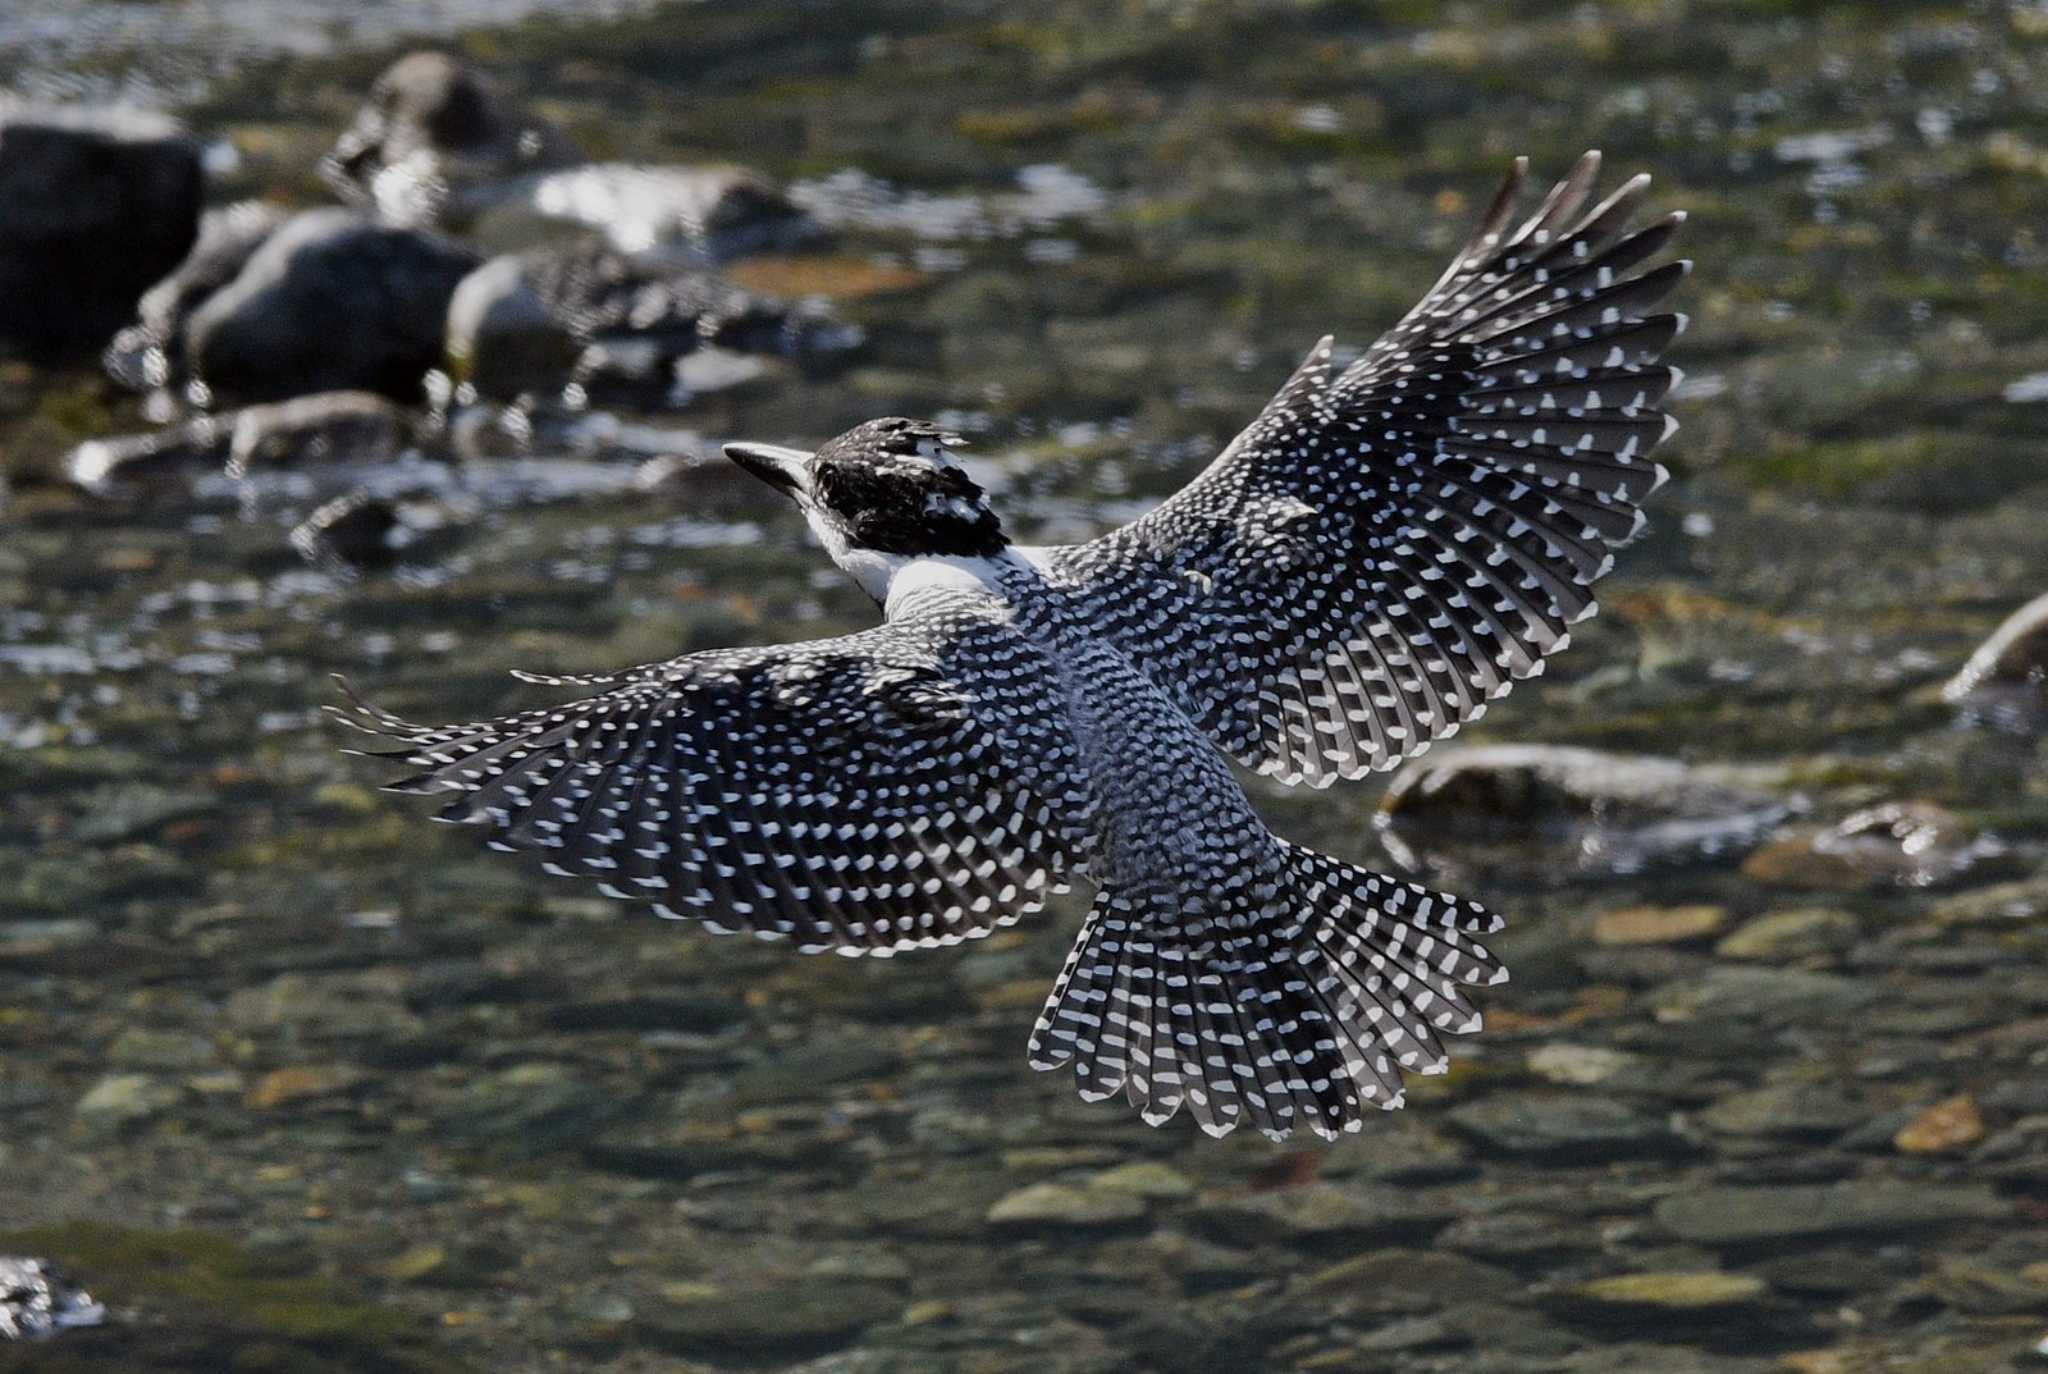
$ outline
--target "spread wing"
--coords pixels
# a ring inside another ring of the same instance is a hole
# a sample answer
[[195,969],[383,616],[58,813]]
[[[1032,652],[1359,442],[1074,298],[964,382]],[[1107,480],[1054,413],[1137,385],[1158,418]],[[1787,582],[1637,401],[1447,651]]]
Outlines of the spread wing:
[[801,644],[697,654],[608,676],[526,680],[603,689],[578,701],[481,722],[434,727],[412,724],[351,698],[335,715],[400,747],[378,752],[420,770],[390,785],[396,790],[448,796],[439,819],[486,826],[494,848],[536,851],[550,872],[596,878],[610,895],[650,902],[663,915],[849,953],[885,954],[980,936],[1037,908],[1063,884],[1064,855],[1046,805],[1017,783],[995,738],[982,727],[940,670],[937,646],[915,623],[896,622],[850,636]]
[[1456,730],[1568,643],[1567,625],[1594,612],[1591,584],[1612,565],[1611,549],[1641,528],[1640,502],[1667,476],[1647,455],[1676,426],[1658,407],[1678,375],[1656,359],[1683,325],[1683,316],[1650,313],[1690,267],[1679,261],[1630,275],[1667,243],[1684,217],[1676,212],[1631,233],[1626,223],[1649,181],[1640,175],[1588,210],[1600,159],[1589,152],[1525,223],[1509,228],[1526,169],[1519,160],[1466,246],[1420,304],[1346,369],[1333,370],[1331,340],[1321,342],[1263,412],[1196,481],[1144,517],[1089,543],[1042,551],[1048,579],[1081,599],[1099,630],[1150,671],[1226,752],[1254,770],[1317,785],[1393,766]]

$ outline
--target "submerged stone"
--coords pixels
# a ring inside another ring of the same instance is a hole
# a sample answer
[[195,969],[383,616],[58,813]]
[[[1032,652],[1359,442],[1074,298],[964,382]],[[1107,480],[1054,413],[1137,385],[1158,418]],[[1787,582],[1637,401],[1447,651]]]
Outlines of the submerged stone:
[[1770,1187],[1708,1187],[1667,1196],[1654,1207],[1656,1223],[1679,1239],[1707,1245],[1743,1245],[1861,1233],[1890,1233],[1964,1223],[2012,1220],[2013,1207],[1984,1186],[1920,1184],[1879,1180],[1860,1180],[1843,1184]]
[[1460,880],[1485,876],[1543,881],[1594,875],[1628,875],[1656,866],[1706,862],[1742,854],[1794,811],[1793,802],[1711,779],[1677,760],[1548,745],[1503,745],[1433,751],[1397,773],[1373,820],[1388,853],[1406,867]]
[[99,1325],[106,1318],[106,1309],[82,1289],[72,1286],[50,1262],[32,1257],[0,1256],[0,1340],[41,1339],[69,1329]]
[[1793,833],[1752,854],[1742,868],[1746,876],[1771,885],[1814,890],[1855,890],[1872,886],[1929,887],[1953,881],[1983,861],[2005,855],[2007,847],[1995,837],[1981,833],[1945,808],[1923,801],[1888,802],[1856,812],[1829,828]]

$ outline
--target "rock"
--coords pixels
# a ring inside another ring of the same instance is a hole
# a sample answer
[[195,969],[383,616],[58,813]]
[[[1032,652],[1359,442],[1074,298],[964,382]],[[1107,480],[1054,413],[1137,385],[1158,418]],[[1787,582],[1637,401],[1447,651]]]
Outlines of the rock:
[[365,491],[355,491],[322,504],[288,534],[288,543],[308,563],[344,577],[354,577],[364,570],[388,567],[396,560],[403,523],[395,504]]
[[197,233],[204,186],[199,150],[174,121],[131,110],[27,107],[0,101],[0,301],[0,341],[44,358],[82,355],[101,348],[130,315],[139,294],[183,260]]
[[1952,1097],[1928,1107],[1913,1118],[1894,1135],[1893,1142],[1901,1152],[1913,1154],[1944,1154],[1958,1151],[1981,1140],[1985,1133],[1985,1123],[1972,1098],[1966,1094]]
[[1606,1081],[1625,1071],[1639,1070],[1649,1062],[1641,1056],[1598,1046],[1579,1045],[1566,1042],[1554,1042],[1540,1047],[1529,1054],[1526,1064],[1531,1073],[1550,1082],[1570,1086],[1589,1086]]
[[176,1086],[164,1083],[146,1074],[129,1073],[109,1075],[102,1078],[80,1099],[75,1110],[82,1123],[95,1135],[113,1135],[138,1125],[177,1104],[183,1095]]
[[1891,802],[1856,812],[1830,828],[1797,832],[1753,853],[1743,866],[1745,877],[1776,886],[1826,890],[1853,890],[1884,885],[1919,888],[1952,881],[1983,860],[2005,854],[2005,846],[1994,837],[1979,834],[1953,814],[1930,802]]
[[64,460],[65,476],[82,488],[100,496],[135,496],[166,483],[184,484],[203,474],[222,471],[233,438],[231,417],[200,416],[186,422],[154,431],[89,440],[75,447]]
[[1330,1266],[1305,1277],[1294,1292],[1313,1297],[1317,1306],[1344,1320],[1361,1316],[1436,1311],[1457,1302],[1482,1300],[1513,1292],[1520,1286],[1508,1271],[1461,1256],[1434,1251],[1396,1248],[1373,1251]]
[[1155,1200],[1182,1200],[1194,1195],[1194,1182],[1168,1165],[1153,1161],[1136,1161],[1092,1175],[1087,1181],[1088,1188]]
[[1652,1313],[1697,1314],[1708,1311],[1724,1311],[1751,1306],[1768,1291],[1765,1282],[1753,1276],[1706,1270],[1623,1274],[1575,1284],[1558,1291],[1558,1298],[1571,1307],[1607,1310],[1630,1321],[1653,1320]]
[[1999,925],[2028,923],[2048,913],[2048,878],[2035,878],[1969,890],[1935,902],[1929,910],[1933,918],[1942,925]]
[[218,808],[218,799],[205,793],[176,792],[145,783],[112,784],[92,791],[84,799],[84,813],[71,829],[71,838],[82,843],[115,844],[150,835],[176,822],[208,814]]
[[1582,1095],[1500,1092],[1459,1107],[1448,1114],[1451,1124],[1494,1153],[1585,1162],[1683,1149],[1684,1143],[1666,1123],[1613,1100]]
[[[825,235],[820,224],[794,205],[771,183],[744,168],[719,166],[642,165],[616,163],[588,165],[540,176],[534,183],[521,211],[602,231],[613,247],[626,254],[658,249],[680,250],[701,264],[715,264],[753,253],[782,251],[815,243]],[[493,233],[491,225],[480,225],[479,233]]]
[[293,1066],[274,1070],[266,1074],[250,1087],[244,1096],[244,1105],[257,1110],[268,1110],[348,1093],[365,1081],[366,1076],[360,1069],[343,1064]]
[[813,365],[858,343],[858,331],[834,321],[818,307],[798,307],[742,289],[724,278],[657,253],[627,254],[596,244],[580,243],[496,257],[465,279],[449,304],[447,354],[453,374],[486,397],[509,400],[523,393],[554,393],[573,380],[590,387],[612,377],[668,388],[677,362],[703,348],[795,358]]
[[1702,939],[1719,931],[1727,925],[1728,911],[1724,907],[1708,905],[1690,905],[1673,907],[1637,907],[1600,913],[1594,920],[1593,937],[1597,944],[1608,946],[1662,945]]
[[855,1280],[811,1277],[798,1281],[760,1283],[734,1293],[715,1289],[671,1295],[645,1306],[639,1324],[649,1339],[686,1356],[757,1364],[764,1357],[817,1352],[847,1344],[869,1326],[898,1317],[904,1302],[892,1287]]
[[1868,1109],[1826,1083],[1810,1084],[1778,1084],[1732,1093],[1718,1099],[1698,1114],[1700,1121],[1718,1134],[1745,1136],[1809,1136],[1831,1138],[1851,1129],[1867,1117]]
[[1699,978],[1674,981],[1651,991],[1647,998],[1658,1021],[1672,1024],[1721,1020],[1754,1022],[1773,1027],[1827,1022],[1868,1006],[1882,995],[1880,989],[1866,982],[1824,973],[1759,967],[1712,967]]
[[1404,1190],[1317,1182],[1199,1203],[1189,1208],[1184,1218],[1189,1226],[1225,1244],[1251,1245],[1278,1242],[1305,1245],[1411,1242],[1427,1238],[1454,1217],[1454,1210],[1427,1195]]
[[214,1045],[203,1036],[187,1032],[153,1030],[141,1027],[131,1027],[122,1031],[107,1049],[107,1062],[114,1067],[140,1070],[189,1071],[213,1065],[216,1057]]
[[1594,1250],[1600,1244],[1596,1230],[1585,1221],[1543,1213],[1521,1212],[1497,1212],[1461,1217],[1436,1238],[1437,1247],[1510,1264],[1550,1261],[1564,1254]]
[[1778,961],[1840,953],[1854,943],[1860,929],[1853,914],[1833,908],[1802,908],[1767,914],[1748,922],[1716,944],[1715,951],[1720,957],[1745,960]]
[[406,410],[380,395],[357,390],[316,394],[244,409],[233,416],[232,440],[224,471],[237,480],[272,469],[325,463],[378,464],[394,460],[411,438],[412,422]]
[[526,1156],[585,1141],[614,1122],[633,1105],[590,1078],[558,1063],[539,1062],[522,1064],[482,1076],[465,1085],[460,1095],[435,1117],[440,1131],[449,1139]]
[[234,280],[201,304],[186,322],[185,345],[193,373],[212,393],[260,402],[331,391],[368,390],[406,402],[421,398],[423,376],[441,360],[448,300],[478,260],[469,249],[424,232],[381,225],[347,210],[327,209],[301,213],[276,231],[253,253]]
[[22,1256],[0,1256],[0,1341],[45,1338],[69,1329],[96,1326],[105,1321],[105,1306],[93,1301],[89,1294],[67,1282],[62,1273],[46,1260]]
[[1842,1184],[1771,1187],[1708,1187],[1673,1194],[1657,1202],[1652,1215],[1664,1230],[1682,1240],[1710,1246],[1739,1246],[1851,1234],[1887,1234],[1973,1222],[2011,1221],[2013,1205],[1999,1199],[1988,1187],[1859,1180]]
[[1966,717],[2019,728],[2035,727],[2048,717],[2048,593],[2044,593],[2015,610],[1971,656],[1962,669],[1943,688],[1944,699],[1963,708]]
[[1720,783],[1676,760],[1553,746],[1479,746],[1432,752],[1397,773],[1373,819],[1383,844],[1398,863],[1450,879],[1490,878],[1547,881],[1573,877],[1631,874],[1652,866],[1701,862],[1742,853],[1793,812],[1793,804],[1749,789]]
[[195,243],[177,267],[143,293],[137,306],[137,321],[118,333],[102,355],[105,368],[114,379],[138,391],[166,387],[185,377],[184,328],[195,308],[234,280],[259,247],[290,218],[289,211],[267,202],[251,200],[207,210],[200,219]]
[[1144,1199],[1138,1194],[1110,1189],[1076,1188],[1049,1182],[1029,1185],[1003,1197],[987,1210],[986,1221],[997,1227],[1022,1230],[1063,1229],[1090,1230],[1120,1226],[1142,1219],[1147,1211]]
[[318,168],[321,176],[346,200],[372,206],[385,221],[401,226],[466,225],[487,207],[517,192],[518,179],[541,170],[573,163],[581,156],[571,141],[553,125],[511,105],[486,78],[454,57],[431,51],[415,51],[396,60],[374,81],[368,100]]

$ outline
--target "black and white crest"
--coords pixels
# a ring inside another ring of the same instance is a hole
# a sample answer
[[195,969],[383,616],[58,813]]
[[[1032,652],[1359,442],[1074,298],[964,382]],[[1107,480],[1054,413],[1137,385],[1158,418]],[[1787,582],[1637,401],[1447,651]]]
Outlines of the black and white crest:
[[811,464],[811,500],[821,512],[837,519],[852,546],[885,554],[987,557],[997,554],[1009,543],[983,492],[951,454],[962,438],[928,421],[891,417],[867,422],[831,440],[818,450]]

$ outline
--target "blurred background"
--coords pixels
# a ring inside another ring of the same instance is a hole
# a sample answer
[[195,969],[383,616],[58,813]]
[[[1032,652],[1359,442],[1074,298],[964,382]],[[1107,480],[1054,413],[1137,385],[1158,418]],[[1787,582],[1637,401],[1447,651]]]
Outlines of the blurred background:
[[[2048,748],[2048,71],[2048,8],[2034,0],[1932,4],[1653,0],[1630,3],[756,3],[11,0],[0,12],[0,1028],[0,1249],[64,1271],[0,1293],[0,1328],[30,1326],[37,1282],[71,1330],[0,1345],[0,1370],[1399,1371],[1998,1371],[2048,1367]],[[1152,1129],[1024,1066],[1023,1041],[1081,914],[1074,901],[970,948],[874,962],[814,958],[671,926],[488,854],[394,797],[318,718],[336,671],[403,715],[468,719],[556,699],[506,670],[599,671],[695,649],[841,633],[874,617],[777,498],[715,457],[725,437],[813,443],[877,413],[943,419],[1020,538],[1078,539],[1128,518],[1197,473],[1325,330],[1361,348],[1432,282],[1515,153],[1546,183],[1588,146],[1690,215],[1673,476],[1570,653],[1392,783],[1253,797],[1288,837],[1472,895],[1505,914],[1512,983],[1487,993],[1487,1027],[1397,1112],[1337,1147]]]

